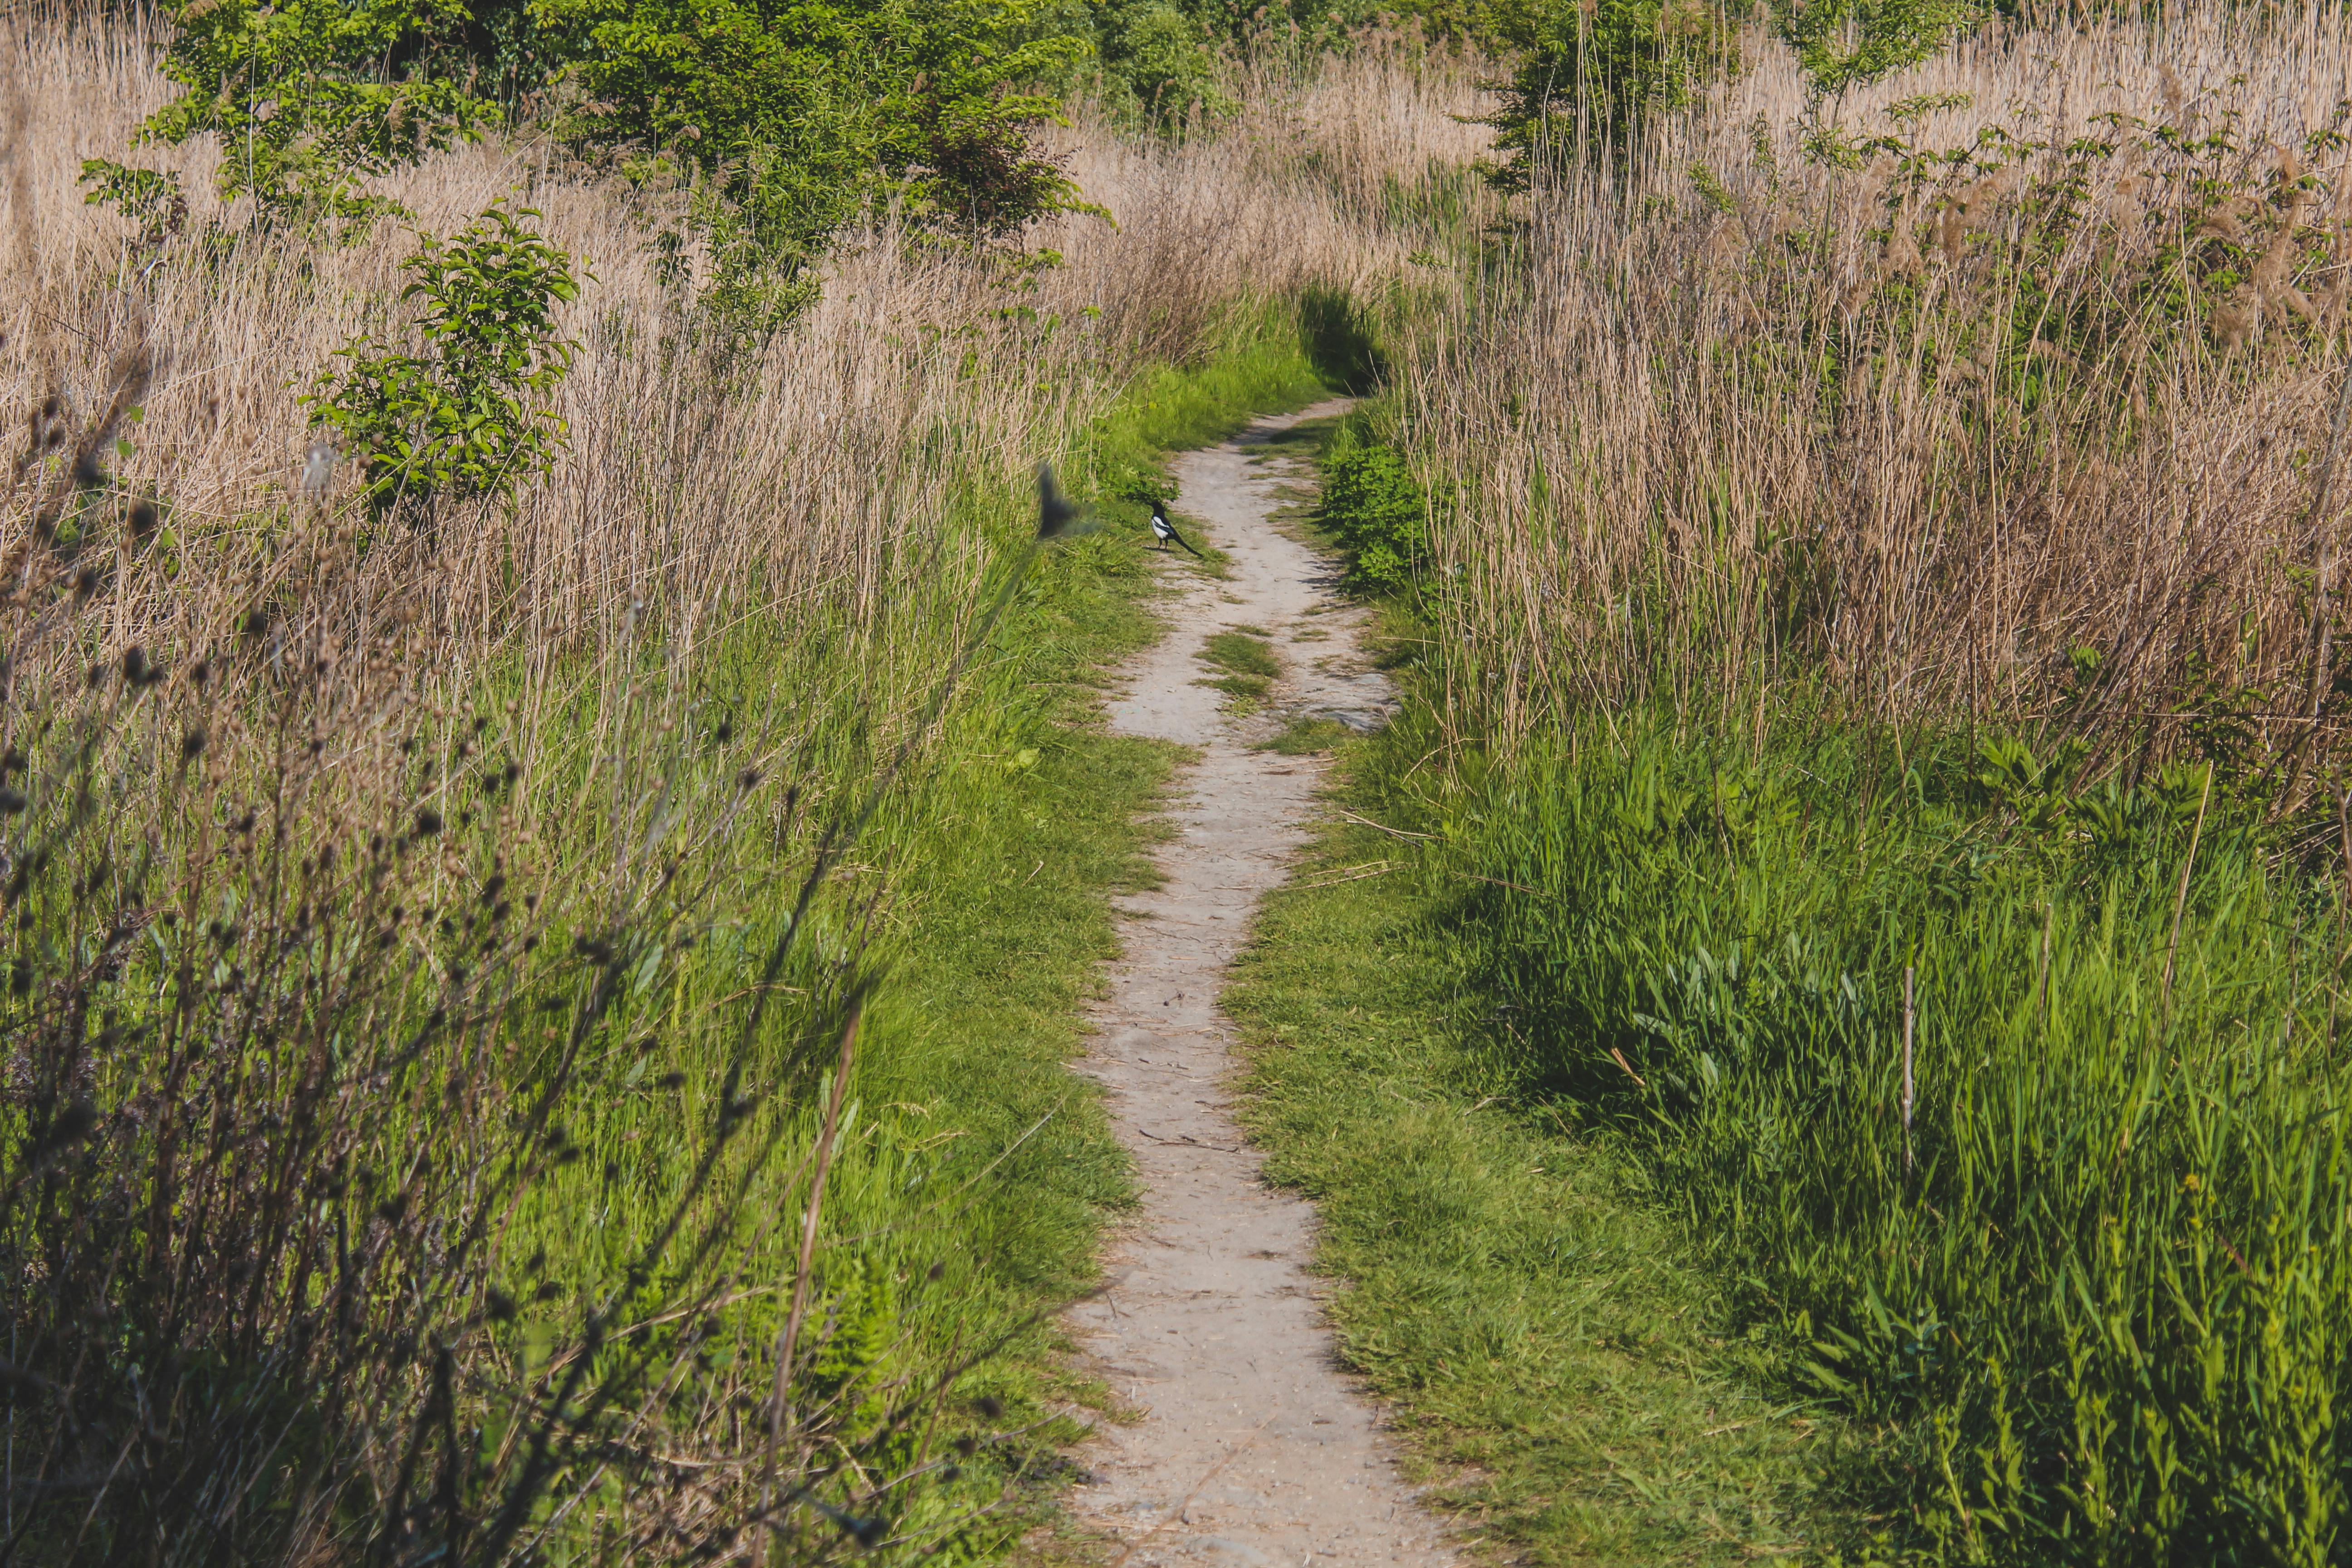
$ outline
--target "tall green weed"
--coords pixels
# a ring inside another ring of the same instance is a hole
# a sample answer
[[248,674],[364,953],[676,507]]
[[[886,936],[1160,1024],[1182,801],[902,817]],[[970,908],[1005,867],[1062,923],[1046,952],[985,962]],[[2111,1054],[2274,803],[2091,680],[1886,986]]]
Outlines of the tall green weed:
[[2352,1184],[2335,1026],[2344,906],[2198,766],[2052,801],[2053,773],[2011,742],[1972,750],[1965,734],[1882,735],[1836,723],[1756,739],[1634,717],[1591,718],[1515,762],[1459,775],[1440,811],[1483,892],[1483,952],[1515,1010],[1527,1092],[1634,1140],[1753,1312],[1778,1328],[1811,1393],[1906,1431],[1915,1471],[1910,1528],[1885,1543],[1950,1562],[2341,1562],[2352,1437],[2338,1422],[2352,1339]]

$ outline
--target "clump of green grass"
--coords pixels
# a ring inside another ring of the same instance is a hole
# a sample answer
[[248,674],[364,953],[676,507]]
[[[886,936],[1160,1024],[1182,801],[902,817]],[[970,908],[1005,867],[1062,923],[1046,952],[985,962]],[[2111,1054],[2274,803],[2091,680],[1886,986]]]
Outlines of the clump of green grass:
[[1271,752],[1288,756],[1308,755],[1329,752],[1345,742],[1353,733],[1347,726],[1336,721],[1323,718],[1299,717],[1294,719],[1279,734],[1258,743],[1254,749]]
[[1196,683],[1223,691],[1246,708],[1261,702],[1281,672],[1281,663],[1263,634],[1252,635],[1252,631],[1228,630],[1211,636],[1198,657],[1205,663],[1228,673]]
[[1200,656],[1204,661],[1237,675],[1259,678],[1270,681],[1280,677],[1282,665],[1264,633],[1253,628],[1234,628],[1215,634],[1207,640]]
[[2203,763],[2081,785],[2013,741],[1976,745],[1967,731],[1793,724],[1755,734],[1621,714],[1452,784],[1457,868],[1481,879],[1458,923],[1514,1046],[1510,1103],[1607,1130],[1637,1151],[1754,1323],[1784,1347],[1787,1387],[1892,1431],[1908,1472],[1897,1543],[1939,1560],[2074,1561],[2077,1542],[2158,1562],[2324,1561],[2351,1518],[2352,1429],[2316,1417],[2352,1395],[2352,1145],[2340,1108],[2351,1086],[2336,1042],[2343,901]]
[[[1298,883],[1270,900],[1225,1001],[1252,1041],[1245,1121],[1269,1153],[1268,1175],[1319,1203],[1318,1267],[1349,1283],[1330,1298],[1344,1355],[1391,1400],[1435,1500],[1472,1519],[1487,1544],[1532,1563],[1738,1563],[1842,1538],[1854,1529],[1826,1480],[1847,1465],[1843,1425],[1771,1394],[1775,1357],[1738,1328],[1731,1297],[1679,1235],[1671,1204],[1634,1150],[1563,1121],[1527,1092],[1516,1027],[1459,935],[1482,885],[1450,874],[1442,857],[1360,825],[1326,830]],[[1342,799],[1362,816],[1425,831],[1384,782],[1419,754],[1401,740],[1376,739],[1347,747]],[[1380,862],[1388,873],[1349,876],[1350,868]]]

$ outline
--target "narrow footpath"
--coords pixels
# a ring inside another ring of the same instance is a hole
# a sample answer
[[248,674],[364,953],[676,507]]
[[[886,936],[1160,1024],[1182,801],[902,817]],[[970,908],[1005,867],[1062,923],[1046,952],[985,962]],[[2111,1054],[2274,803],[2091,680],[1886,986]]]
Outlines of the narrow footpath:
[[[1335,564],[1276,529],[1271,517],[1312,480],[1310,467],[1265,446],[1282,429],[1346,407],[1333,403],[1255,425],[1235,440],[1178,460],[1177,525],[1230,554],[1229,579],[1191,574],[1171,612],[1171,633],[1128,670],[1129,689],[1108,709],[1116,731],[1196,746],[1201,760],[1180,777],[1160,889],[1123,900],[1123,945],[1085,1068],[1105,1084],[1117,1129],[1135,1155],[1146,1195],[1140,1215],[1116,1237],[1104,1269],[1110,1289],[1069,1314],[1085,1358],[1137,1416],[1129,1425],[1105,1424],[1085,1455],[1094,1483],[1077,1489],[1074,1507],[1115,1541],[1118,1564],[1452,1563],[1443,1531],[1393,1470],[1378,1414],[1338,1365],[1309,1265],[1315,1216],[1307,1203],[1268,1187],[1232,1115],[1233,1033],[1218,1005],[1229,963],[1246,939],[1259,896],[1284,881],[1306,831],[1321,768],[1317,759],[1252,749],[1297,716],[1331,718],[1362,730],[1383,721],[1393,702],[1387,680],[1368,668],[1356,640],[1361,615],[1338,597]],[[1233,629],[1265,634],[1286,667],[1265,710],[1236,719],[1198,656],[1209,637]]]

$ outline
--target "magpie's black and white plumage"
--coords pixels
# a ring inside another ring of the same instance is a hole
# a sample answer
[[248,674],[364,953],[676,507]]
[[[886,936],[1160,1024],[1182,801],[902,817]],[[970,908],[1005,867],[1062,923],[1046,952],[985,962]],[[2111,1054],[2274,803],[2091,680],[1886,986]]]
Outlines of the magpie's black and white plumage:
[[1166,517],[1162,509],[1155,504],[1150,518],[1150,530],[1163,550],[1171,541],[1181,546],[1198,558],[1201,553],[1178,532]]

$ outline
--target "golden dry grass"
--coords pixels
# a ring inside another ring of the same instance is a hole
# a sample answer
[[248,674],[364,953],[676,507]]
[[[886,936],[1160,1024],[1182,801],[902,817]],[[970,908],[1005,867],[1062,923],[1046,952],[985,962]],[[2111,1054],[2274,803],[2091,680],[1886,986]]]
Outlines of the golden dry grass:
[[[2156,18],[1985,32],[1942,58],[1829,103],[1811,103],[1785,49],[1751,37],[1748,69],[1705,110],[1662,124],[1631,162],[1562,150],[1528,199],[1522,272],[1422,336],[1403,388],[1404,414],[1430,474],[1459,480],[1457,510],[1437,542],[1456,632],[1476,650],[1463,698],[1516,733],[1567,703],[1669,689],[1684,700],[1740,710],[1772,674],[1814,674],[1881,714],[2042,710],[2072,679],[2066,656],[2088,647],[2103,660],[2088,713],[2116,721],[2226,700],[2270,747],[2296,735],[2309,685],[2310,574],[2338,533],[2345,488],[2313,519],[2342,357],[2347,159],[2336,142],[2352,61],[2338,8],[2178,7]],[[1837,164],[1804,146],[1822,129],[1903,143]],[[1901,166],[1914,153],[1966,150],[1974,161]],[[1927,95],[1966,100],[1920,114]]]
[[[845,615],[869,626],[909,561],[939,561],[969,594],[981,556],[946,521],[965,479],[1010,477],[1059,450],[1144,362],[1199,354],[1238,299],[1278,296],[1312,281],[1357,286],[1393,269],[1408,248],[1359,197],[1365,179],[1415,171],[1464,139],[1444,114],[1475,90],[1461,69],[1423,70],[1402,54],[1254,86],[1236,121],[1179,142],[1133,141],[1086,114],[1056,139],[1085,194],[1113,217],[1070,216],[1032,237],[1060,251],[1062,265],[1018,277],[996,258],[907,244],[878,213],[876,231],[844,242],[828,260],[822,300],[746,363],[714,363],[692,348],[677,300],[660,283],[650,235],[682,205],[678,195],[636,190],[526,137],[460,148],[377,183],[427,230],[447,234],[499,199],[538,209],[547,237],[582,259],[594,278],[562,320],[581,353],[554,405],[571,432],[564,459],[507,508],[445,523],[428,560],[405,548],[377,552],[378,598],[432,627],[455,664],[512,643],[543,658],[582,642],[634,601],[692,620],[721,605]],[[115,489],[167,502],[182,552],[173,593],[116,595],[101,641],[165,643],[192,613],[189,587],[226,581],[227,556],[250,542],[254,520],[287,510],[309,437],[298,397],[354,335],[399,331],[394,299],[414,239],[394,222],[352,248],[329,249],[247,233],[249,213],[210,195],[215,142],[127,151],[136,124],[167,98],[154,32],[128,25],[7,34],[5,230],[16,258],[0,286],[0,407],[23,411],[55,392],[81,421],[107,400],[112,366],[136,342],[154,360],[135,455],[117,465]],[[194,203],[186,228],[151,267],[130,246],[130,225],[83,202],[78,170],[87,157],[124,158],[181,172]],[[214,225],[236,242],[205,255]]]

